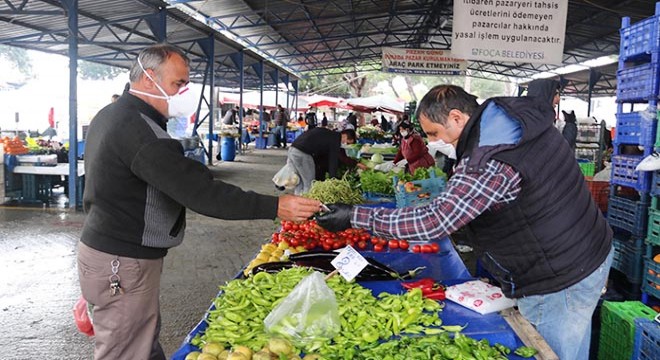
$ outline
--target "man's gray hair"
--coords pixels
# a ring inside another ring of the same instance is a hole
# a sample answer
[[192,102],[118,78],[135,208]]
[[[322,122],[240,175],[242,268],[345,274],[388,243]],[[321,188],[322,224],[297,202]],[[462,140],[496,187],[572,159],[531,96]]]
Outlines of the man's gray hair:
[[157,73],[158,73],[160,65],[164,63],[168,58],[174,54],[176,54],[182,57],[187,65],[189,66],[190,61],[188,57],[178,48],[168,44],[157,44],[142,50],[132,65],[129,74],[129,80],[132,82],[138,82],[143,73],[143,72],[138,63],[137,59],[139,59],[144,69],[152,69]]

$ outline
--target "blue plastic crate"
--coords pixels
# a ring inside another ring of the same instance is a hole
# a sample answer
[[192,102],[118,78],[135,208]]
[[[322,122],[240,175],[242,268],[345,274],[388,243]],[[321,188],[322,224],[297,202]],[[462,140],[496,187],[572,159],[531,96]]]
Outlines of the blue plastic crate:
[[363,197],[366,201],[374,203],[383,202],[395,202],[395,195],[393,194],[386,194],[371,192],[363,192]]
[[652,176],[651,172],[639,172],[634,169],[645,156],[643,155],[612,155],[612,170],[611,183],[614,184],[633,188],[642,193],[647,193],[650,191]]
[[660,196],[660,171],[656,171],[652,172],[651,180],[650,194],[655,197],[656,196]]
[[398,178],[394,176],[395,195],[397,208],[423,205],[429,203],[443,191],[446,185],[446,178],[436,177],[435,173],[431,170],[429,179],[411,181],[412,187],[407,189],[405,184],[398,184]]
[[620,31],[620,60],[625,61],[631,60],[637,58],[641,55],[646,55],[660,51],[660,17],[656,15],[631,25],[626,25],[625,21]]
[[644,318],[635,319],[635,337],[632,360],[654,360],[660,358],[660,324],[656,321]]
[[634,236],[646,236],[647,229],[648,211],[649,199],[645,197],[638,201],[616,196],[612,190],[608,203],[607,219],[609,224],[614,227],[630,232]]
[[642,287],[642,291],[660,300],[660,264],[646,257],[645,264],[643,274]]
[[615,144],[634,144],[652,147],[655,143],[656,139],[657,119],[657,114],[654,112],[645,112],[619,113],[616,116],[617,120],[616,127]]
[[652,100],[654,101],[658,95],[658,89],[660,84],[658,64],[653,62],[629,68],[621,69],[617,71],[617,102],[640,102]]
[[48,203],[52,193],[52,181],[51,176],[30,174],[22,174],[22,200],[26,202],[39,202]]
[[[660,245],[660,211],[658,210],[652,205],[648,210],[648,222],[647,241],[652,244],[656,245]],[[653,203],[657,202],[654,198]]]
[[614,255],[612,265],[612,267],[624,274],[631,283],[640,284],[642,280],[643,264],[643,256],[645,252],[644,241],[642,238],[634,237],[630,239],[622,240],[618,238],[613,239]]

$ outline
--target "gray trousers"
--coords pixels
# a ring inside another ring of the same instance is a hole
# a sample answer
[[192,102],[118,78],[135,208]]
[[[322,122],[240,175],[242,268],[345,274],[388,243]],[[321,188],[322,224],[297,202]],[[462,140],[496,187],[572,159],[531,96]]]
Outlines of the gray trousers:
[[293,192],[297,195],[304,194],[310,190],[312,181],[315,179],[315,164],[312,156],[303,152],[295,147],[289,147],[287,157],[287,163],[295,169],[301,180]]
[[[163,259],[136,259],[108,254],[94,249],[80,242],[78,248],[78,266],[80,283],[83,297],[93,306],[93,322],[95,346],[94,360],[166,360],[164,353],[158,340],[160,328],[159,291]],[[112,296],[110,294],[111,263],[114,259],[119,261],[118,275],[120,276],[120,285],[125,293]]]

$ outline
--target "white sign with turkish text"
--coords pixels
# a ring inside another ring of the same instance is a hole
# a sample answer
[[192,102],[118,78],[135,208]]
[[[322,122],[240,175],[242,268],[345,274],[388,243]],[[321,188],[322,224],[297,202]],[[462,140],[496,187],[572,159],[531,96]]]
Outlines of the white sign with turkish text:
[[347,281],[351,281],[368,265],[368,261],[362,256],[352,247],[348,244],[331,262],[331,263]]
[[454,7],[451,52],[454,56],[466,59],[484,61],[496,61],[528,63],[561,64],[563,54],[568,0],[526,0],[520,1],[498,0],[454,0]]
[[467,61],[452,57],[449,50],[421,49],[383,47],[382,50],[382,72],[433,75],[464,75],[467,68]]

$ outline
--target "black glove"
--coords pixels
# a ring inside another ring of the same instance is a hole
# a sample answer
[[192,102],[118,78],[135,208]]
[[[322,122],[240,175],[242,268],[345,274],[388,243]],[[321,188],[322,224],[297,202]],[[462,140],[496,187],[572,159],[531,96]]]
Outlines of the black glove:
[[332,232],[342,231],[351,227],[351,223],[350,221],[352,216],[353,206],[345,204],[338,203],[336,204],[330,204],[326,206],[331,210],[316,217],[317,223],[324,228]]
[[564,114],[564,119],[566,123],[576,123],[576,116],[573,110],[569,113],[565,112],[567,111],[562,110],[563,116]]

